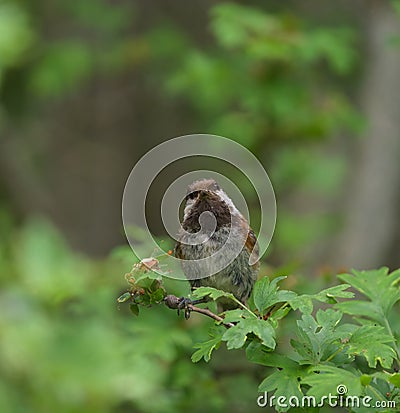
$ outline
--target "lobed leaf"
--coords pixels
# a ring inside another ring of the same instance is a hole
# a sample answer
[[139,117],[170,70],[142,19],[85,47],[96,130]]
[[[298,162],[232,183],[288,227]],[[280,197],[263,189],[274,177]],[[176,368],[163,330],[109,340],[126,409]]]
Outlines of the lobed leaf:
[[266,347],[274,349],[276,345],[275,338],[275,330],[268,321],[256,318],[248,318],[242,320],[237,324],[226,331],[221,339],[227,342],[227,348],[229,349],[242,348],[246,341],[248,334],[252,333],[257,336]]
[[345,290],[351,286],[347,284],[342,284],[337,286],[331,287],[315,294],[311,295],[301,295],[289,300],[288,301],[291,307],[295,310],[299,309],[302,313],[307,314],[311,314],[313,307],[313,300],[315,300],[326,303],[330,303],[332,304],[337,302],[337,298],[354,298],[354,293]]
[[377,362],[379,361],[383,368],[390,368],[396,355],[396,354],[392,347],[386,343],[392,343],[392,337],[386,333],[385,328],[380,326],[366,325],[358,328],[351,336],[347,344],[348,346],[346,353],[363,356],[367,360],[369,367],[376,368]]
[[236,301],[236,299],[232,293],[230,293],[211,287],[199,287],[194,290],[193,295],[195,297],[200,299],[201,298],[208,296],[214,300],[217,300],[218,298],[225,297],[230,298],[235,301]]
[[275,304],[281,302],[285,302],[290,300],[297,296],[297,294],[291,291],[279,290],[277,284],[282,280],[286,278],[285,276],[281,276],[274,279],[270,282],[269,277],[264,277],[256,282],[253,291],[252,298],[255,306],[261,315],[264,315],[266,310]]
[[219,329],[213,329],[210,334],[211,338],[207,341],[202,343],[195,344],[193,347],[199,349],[194,353],[192,354],[191,359],[194,363],[198,362],[203,358],[207,362],[210,360],[212,352],[220,346],[223,333],[223,330]]
[[327,365],[318,365],[313,368],[311,373],[307,377],[303,378],[302,383],[307,384],[312,387],[308,390],[307,395],[313,395],[318,401],[330,394],[334,395],[338,393],[338,386],[345,385],[346,389],[345,394],[353,396],[361,395],[363,390],[360,378],[361,374],[355,371],[351,371],[336,367]]
[[249,343],[246,349],[246,356],[249,361],[266,366],[273,367],[277,367],[281,369],[285,368],[288,369],[295,369],[299,368],[299,363],[288,356],[279,354],[271,351],[259,342],[253,341]]
[[276,400],[280,397],[285,397],[285,400],[288,400],[292,397],[296,397],[300,399],[304,396],[300,386],[301,377],[305,375],[305,370],[301,368],[295,369],[284,369],[276,371],[264,379],[259,386],[258,391],[261,392],[274,392],[275,400]]
[[400,269],[389,274],[389,270],[386,266],[376,270],[360,271],[353,270],[351,274],[340,274],[338,277],[369,298],[377,307],[381,308],[384,315],[386,316],[395,303],[400,300],[400,288],[397,286],[400,281]]
[[317,313],[316,320],[310,315],[304,314],[301,320],[297,320],[298,332],[298,340],[291,339],[291,345],[301,357],[299,364],[311,364],[315,365],[326,359],[337,351],[339,347],[339,342],[340,334],[336,333],[336,328],[342,317],[342,313],[329,309],[325,311],[319,310]]

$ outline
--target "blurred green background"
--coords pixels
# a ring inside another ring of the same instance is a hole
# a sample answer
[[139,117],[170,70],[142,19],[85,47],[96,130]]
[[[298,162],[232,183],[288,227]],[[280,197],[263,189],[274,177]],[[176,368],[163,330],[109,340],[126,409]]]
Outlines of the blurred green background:
[[[400,24],[400,3],[383,0],[264,1],[100,0],[73,2],[66,0],[0,0],[0,412],[97,412],[256,412],[257,386],[267,371],[249,366],[240,352],[219,351],[209,365],[190,363],[193,342],[205,339],[211,321],[194,316],[187,322],[164,308],[150,308],[135,319],[125,307],[117,308],[116,297],[127,287],[123,276],[136,261],[124,238],[120,213],[123,186],[133,165],[148,149],[172,137],[198,132],[224,135],[248,147],[265,165],[276,191],[278,206],[277,229],[262,268],[262,275],[289,274],[285,287],[308,293],[335,282],[335,272],[352,267],[364,269],[387,265],[393,269],[400,266]],[[175,282],[170,287],[176,295],[188,292],[187,284]],[[249,192],[250,215],[257,221],[257,205]],[[154,233],[168,245],[160,225],[154,224]],[[161,192],[168,182],[168,175],[158,183]],[[291,331],[282,331],[282,346]]]

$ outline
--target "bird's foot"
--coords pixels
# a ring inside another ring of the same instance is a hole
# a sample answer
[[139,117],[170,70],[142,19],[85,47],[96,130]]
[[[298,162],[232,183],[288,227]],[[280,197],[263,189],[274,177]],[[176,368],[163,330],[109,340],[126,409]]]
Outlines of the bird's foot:
[[210,300],[207,296],[200,299],[192,300],[186,297],[181,297],[179,298],[174,295],[167,295],[164,299],[165,304],[170,308],[178,310],[178,315],[180,315],[180,311],[184,309],[184,314],[186,319],[190,319],[190,312],[193,310],[197,311],[197,308],[194,306],[200,303],[204,303]]
[[191,300],[190,298],[184,297],[180,297],[178,301],[178,306],[177,304],[178,311],[178,315],[180,314],[180,310],[184,310],[184,314],[186,319],[190,318],[191,307],[189,306],[194,306],[198,304],[208,302],[210,298],[206,297],[200,298],[201,299]]
[[178,315],[180,315],[180,311],[183,310],[184,310],[184,315],[187,320],[190,318],[190,314],[191,310],[189,306],[194,304],[197,302],[195,302],[190,299],[186,297],[180,297],[178,303],[178,310],[177,308]]

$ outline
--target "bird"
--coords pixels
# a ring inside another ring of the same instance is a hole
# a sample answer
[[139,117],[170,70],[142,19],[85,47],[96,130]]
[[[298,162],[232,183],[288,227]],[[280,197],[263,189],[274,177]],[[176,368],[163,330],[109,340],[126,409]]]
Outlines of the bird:
[[[214,179],[202,179],[194,182],[188,186],[185,202],[184,214],[174,251],[175,256],[181,260],[183,271],[193,290],[201,286],[212,287],[232,294],[242,303],[246,305],[258,275],[259,267],[259,248],[256,236],[246,219],[236,207],[228,196]],[[219,313],[237,308],[238,304],[233,300],[227,297],[222,297],[217,300],[217,308]],[[220,256],[214,254],[225,247]]]

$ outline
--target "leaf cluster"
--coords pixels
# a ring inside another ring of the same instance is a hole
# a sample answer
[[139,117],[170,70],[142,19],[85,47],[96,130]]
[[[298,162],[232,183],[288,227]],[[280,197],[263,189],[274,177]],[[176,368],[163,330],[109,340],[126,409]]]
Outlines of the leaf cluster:
[[[277,398],[284,396],[287,400],[292,396],[302,397],[307,396],[320,400],[330,393],[336,395],[340,385],[344,385],[349,396],[371,396],[371,405],[377,402],[399,401],[400,376],[398,369],[400,359],[397,337],[392,330],[390,320],[394,306],[400,299],[399,281],[400,270],[389,273],[387,267],[371,271],[354,271],[350,274],[342,274],[338,277],[346,283],[312,294],[299,295],[292,291],[280,290],[278,285],[285,277],[279,277],[270,281],[266,276],[256,283],[248,308],[225,312],[225,318],[236,323],[234,327],[225,331],[220,327],[212,331],[212,339],[195,346],[198,350],[192,356],[192,361],[209,360],[213,350],[225,341],[228,349],[243,348],[249,361],[269,367],[269,373],[259,386],[259,392],[269,392]],[[293,337],[290,341],[290,350],[281,355],[276,343],[278,323],[292,310],[298,310],[300,314]],[[219,295],[213,289],[202,288],[202,294],[209,293],[215,300]],[[350,287],[365,297],[338,302],[341,299],[349,299],[353,297]],[[328,309],[314,308],[316,303],[332,304]],[[289,407],[275,406],[278,411],[287,411]],[[361,407],[353,411],[363,411]]]
[[[214,353],[224,342],[228,350],[243,349],[249,361],[268,367],[268,374],[259,387],[259,392],[267,392],[274,396],[276,401],[279,397],[308,397],[318,401],[328,394],[339,395],[340,386],[345,386],[348,396],[371,397],[371,404],[378,402],[399,402],[400,375],[398,369],[400,361],[397,337],[391,325],[394,307],[400,299],[398,284],[400,277],[400,270],[389,273],[387,268],[369,271],[354,271],[350,274],[342,274],[338,277],[346,283],[325,289],[314,294],[300,294],[279,288],[284,276],[270,280],[267,276],[257,281],[247,307],[232,294],[209,287],[200,287],[194,293],[195,298],[207,297],[213,301],[223,297],[233,300],[238,308],[223,313],[223,322],[218,320],[209,332],[209,339],[194,345],[196,349],[192,356],[192,362],[209,361]],[[288,348],[283,351],[277,344],[279,336],[279,326],[287,315],[295,311],[299,315]],[[283,407],[275,404],[277,411],[288,411],[290,406]],[[351,411],[368,411],[354,406]],[[355,298],[351,288],[358,292]],[[326,308],[319,308],[323,303]]]

